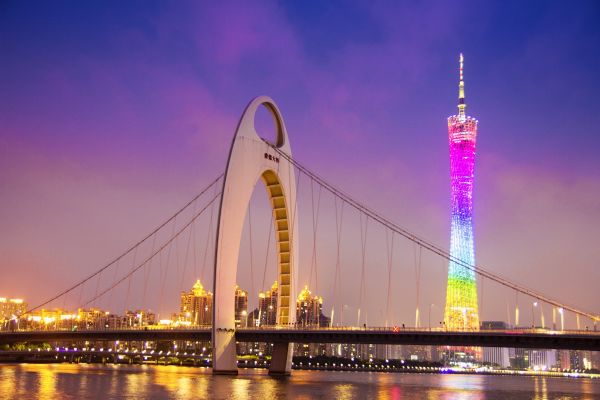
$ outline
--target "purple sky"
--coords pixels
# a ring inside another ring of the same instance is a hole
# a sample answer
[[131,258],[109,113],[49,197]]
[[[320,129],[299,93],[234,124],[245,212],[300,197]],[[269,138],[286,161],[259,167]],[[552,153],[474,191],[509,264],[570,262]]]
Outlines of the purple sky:
[[[600,250],[600,26],[600,7],[595,1],[582,1],[566,6],[564,2],[394,2],[262,3],[132,2],[11,2],[0,5],[0,297],[24,297],[34,305],[104,264],[167,217],[224,169],[228,150],[238,119],[250,99],[263,93],[272,97],[282,110],[296,158],[339,187],[410,230],[447,248],[449,239],[450,188],[446,118],[456,112],[458,53],[465,53],[467,113],[480,119],[475,192],[476,260],[490,270],[589,311],[600,312]],[[415,282],[413,246],[405,243],[395,249],[390,320],[414,324]],[[369,323],[383,323],[386,298],[385,232],[373,226],[369,234],[368,301]],[[332,306],[334,228],[332,200],[323,198],[318,253],[319,293],[325,297],[327,314]],[[356,314],[360,269],[358,216],[348,213],[342,301]],[[432,320],[440,321],[445,289],[445,262],[424,254],[421,281],[421,310],[434,303]],[[246,288],[261,286],[269,216],[261,187],[254,200],[258,267],[250,278],[247,265],[240,265],[240,283]],[[515,295],[484,282],[482,319],[506,319],[506,302],[514,308]],[[310,192],[304,192],[301,206],[302,220],[301,284],[310,281],[312,238]],[[177,311],[179,286],[190,287],[194,276],[188,267],[189,276],[176,276],[163,304],[149,304],[160,312]],[[140,285],[132,284],[130,297],[140,300]],[[78,295],[64,301],[65,306],[76,304]],[[520,305],[528,311],[530,300],[522,298]],[[212,275],[207,272],[201,278],[208,286]],[[198,249],[204,243],[198,226]],[[100,306],[116,308],[109,300]]]

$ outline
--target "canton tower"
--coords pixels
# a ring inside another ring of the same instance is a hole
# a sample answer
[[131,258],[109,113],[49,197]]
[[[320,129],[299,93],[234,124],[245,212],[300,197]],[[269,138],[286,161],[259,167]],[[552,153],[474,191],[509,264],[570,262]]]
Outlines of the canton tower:
[[459,91],[458,114],[448,118],[448,127],[450,158],[451,182],[451,202],[452,206],[450,252],[452,259],[449,263],[445,311],[444,321],[448,330],[479,330],[479,323],[476,280],[474,271],[452,260],[459,260],[466,265],[475,266],[473,224],[473,188],[475,156],[476,152],[477,120],[465,114],[466,107],[464,90],[463,57],[461,52],[459,62]]

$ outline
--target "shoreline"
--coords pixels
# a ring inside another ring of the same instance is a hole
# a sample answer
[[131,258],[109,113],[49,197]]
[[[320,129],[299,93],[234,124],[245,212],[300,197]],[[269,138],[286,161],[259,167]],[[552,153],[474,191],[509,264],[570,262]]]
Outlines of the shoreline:
[[[389,374],[419,374],[442,375],[470,375],[503,376],[546,377],[557,378],[586,379],[600,379],[600,373],[576,372],[541,371],[525,370],[485,370],[463,369],[447,367],[436,368],[432,367],[429,369],[425,367],[403,368],[384,368],[380,365],[369,367],[354,368],[326,366],[312,367],[293,365],[291,370],[296,371],[352,372],[382,373]],[[0,366],[7,365],[25,365],[30,364],[34,365],[47,364],[64,364],[68,365],[75,364],[106,366],[170,366],[186,368],[196,368],[204,370],[210,370],[211,366],[189,363],[167,363],[145,362],[141,363],[117,362],[102,362],[92,361],[70,362],[62,360],[41,359],[19,360],[0,360]],[[267,370],[268,366],[263,365],[257,366],[239,364],[238,366],[239,370]]]

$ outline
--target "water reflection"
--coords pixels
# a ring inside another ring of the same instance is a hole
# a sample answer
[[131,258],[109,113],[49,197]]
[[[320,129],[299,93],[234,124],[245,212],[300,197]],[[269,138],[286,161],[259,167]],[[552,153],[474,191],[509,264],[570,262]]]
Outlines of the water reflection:
[[355,398],[355,387],[351,384],[345,383],[347,384],[336,384],[333,388],[334,398],[341,400],[346,400]]
[[16,387],[17,381],[16,376],[16,369],[8,367],[4,368],[0,367],[1,368],[0,373],[0,393],[6,394],[7,393],[16,393],[17,389]]
[[232,379],[231,383],[233,387],[232,393],[233,393],[235,399],[246,399],[253,394],[250,391],[250,384],[249,380],[245,379]]
[[548,390],[547,386],[546,377],[535,377],[534,380],[534,399],[537,400],[547,400],[548,398]]
[[273,400],[289,398],[300,399],[324,398],[329,399],[353,399],[374,398],[382,400],[425,399],[545,399],[553,398],[584,399],[598,397],[600,393],[600,380],[513,376],[453,375],[299,371],[294,371],[290,378],[270,378],[264,370],[242,370],[238,376],[213,376],[208,369],[167,366],[112,365],[108,366],[67,364],[45,365],[0,365],[0,397],[6,396],[19,399],[50,398],[116,398],[197,399],[213,398]]
[[138,373],[128,373],[125,375],[126,383],[124,396],[127,397],[135,398],[136,396],[141,397],[146,397],[148,394],[148,388],[150,381],[148,375],[145,370],[141,369]]
[[400,385],[395,385],[391,386],[383,385],[378,388],[377,399],[380,400],[398,400],[402,398],[402,391]]
[[56,394],[56,372],[52,369],[42,369],[39,373],[39,397],[44,399],[48,399],[55,398]]

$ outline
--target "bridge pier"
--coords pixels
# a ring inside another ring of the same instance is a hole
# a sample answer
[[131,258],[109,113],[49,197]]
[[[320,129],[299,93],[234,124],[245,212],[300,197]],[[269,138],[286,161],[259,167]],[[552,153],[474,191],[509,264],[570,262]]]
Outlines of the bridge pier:
[[236,346],[235,333],[234,329],[213,329],[213,367],[212,372],[216,375],[237,375],[238,371],[236,355]]
[[280,376],[286,376],[291,374],[292,359],[293,353],[293,344],[288,342],[275,342],[273,345],[271,362],[269,369],[269,375]]

